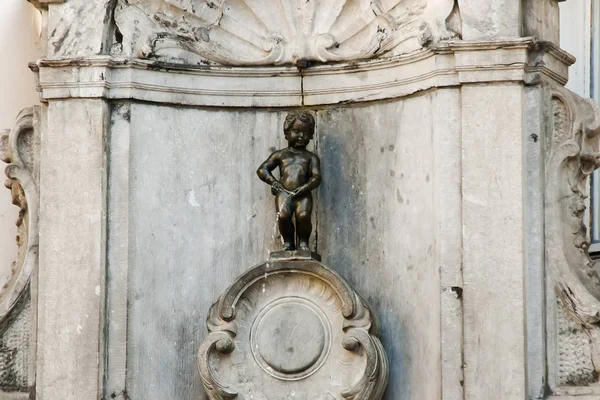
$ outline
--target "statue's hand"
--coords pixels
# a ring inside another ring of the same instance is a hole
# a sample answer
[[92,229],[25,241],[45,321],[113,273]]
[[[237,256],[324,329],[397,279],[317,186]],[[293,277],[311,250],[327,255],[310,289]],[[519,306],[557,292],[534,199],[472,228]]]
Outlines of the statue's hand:
[[284,189],[280,182],[276,181],[271,186],[271,193],[274,195],[276,195],[281,192],[285,190]]
[[296,198],[304,194],[305,190],[303,186],[300,187],[296,189],[291,193],[291,197],[294,198]]

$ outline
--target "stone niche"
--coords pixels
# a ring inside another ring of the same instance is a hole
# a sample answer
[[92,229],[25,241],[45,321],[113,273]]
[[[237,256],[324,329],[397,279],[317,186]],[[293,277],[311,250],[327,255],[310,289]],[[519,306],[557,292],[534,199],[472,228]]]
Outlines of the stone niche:
[[[110,198],[109,208],[128,215],[108,241],[120,244],[108,251],[128,253],[128,277],[118,285],[128,292],[127,372],[128,394],[132,398],[203,398],[203,388],[196,369],[196,354],[205,336],[205,322],[211,305],[235,278],[254,264],[269,259],[269,252],[279,248],[271,195],[268,187],[257,178],[254,170],[275,146],[284,147],[282,124],[287,110],[185,108],[128,102],[113,108],[110,159],[129,168],[113,168],[109,175]],[[443,108],[447,101],[456,98],[456,90],[445,93],[426,93],[416,97],[393,102],[364,104],[359,106],[315,109],[317,130],[313,148],[322,158],[323,182],[316,195],[312,246],[323,254],[323,262],[348,280],[380,317],[381,338],[390,361],[389,393],[420,393],[417,398],[436,398],[437,387],[417,384],[410,376],[430,377],[439,373],[440,282],[436,258],[437,173],[434,154],[440,143],[434,131],[435,121],[434,110]]]

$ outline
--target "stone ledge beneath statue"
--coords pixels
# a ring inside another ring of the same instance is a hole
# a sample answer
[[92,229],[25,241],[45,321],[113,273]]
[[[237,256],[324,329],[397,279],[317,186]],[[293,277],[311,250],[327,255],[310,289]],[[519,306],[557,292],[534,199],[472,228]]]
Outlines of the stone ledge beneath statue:
[[198,106],[237,107],[290,107],[362,102],[402,97],[433,88],[454,87],[465,83],[510,82],[536,83],[544,79],[564,85],[568,79],[568,66],[574,62],[574,58],[554,45],[529,38],[511,40],[470,42],[456,41],[442,43],[436,47],[389,59],[313,66],[300,71],[295,67],[248,67],[192,66],[104,56],[70,59],[42,59],[30,67],[38,74],[38,87],[43,101],[72,98],[105,98],[115,100],[129,99],[161,103]]
[[307,260],[312,260],[320,262],[321,260],[321,255],[315,252],[309,251],[300,250],[298,251],[279,251],[270,253],[269,261],[284,261]]

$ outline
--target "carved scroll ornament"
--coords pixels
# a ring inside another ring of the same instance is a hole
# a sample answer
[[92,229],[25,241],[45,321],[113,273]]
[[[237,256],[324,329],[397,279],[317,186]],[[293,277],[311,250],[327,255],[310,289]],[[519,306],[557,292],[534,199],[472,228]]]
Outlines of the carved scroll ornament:
[[281,261],[272,260],[249,270],[232,284],[212,307],[207,320],[209,334],[199,351],[198,364],[205,389],[210,399],[253,399],[380,400],[387,384],[388,372],[387,360],[378,336],[378,328],[373,316],[360,298],[342,278],[315,260],[310,259]]
[[557,384],[569,386],[585,386],[595,382],[600,371],[600,336],[597,325],[600,321],[600,277],[597,264],[588,256],[589,240],[585,221],[588,178],[594,170],[600,166],[600,109],[594,101],[582,98],[562,87],[552,88],[552,119],[551,134],[546,137],[546,197],[545,201],[546,221],[546,262],[549,279],[548,284],[555,289],[558,300],[557,353],[558,371]]
[[[17,256],[10,269],[8,276],[4,276],[0,293],[0,398],[4,392],[33,393],[35,383],[35,364],[34,360],[35,338],[34,317],[35,309],[33,305],[31,279],[38,263],[38,177],[36,164],[38,149],[34,126],[39,118],[40,107],[26,108],[19,114],[15,125],[12,130],[7,130],[0,134],[0,159],[8,165],[5,172],[8,178],[5,185],[12,193],[12,201],[19,209],[17,220]],[[7,266],[2,266],[4,272]]]
[[5,131],[0,137],[0,159],[8,164],[5,172],[8,179],[4,185],[12,192],[12,202],[20,209],[16,223],[17,227],[17,257],[11,268],[11,275],[0,291],[0,322],[7,314],[22,295],[29,283],[31,276],[37,265],[38,255],[38,181],[35,164],[37,148],[34,132],[34,108],[26,108],[18,116],[16,124],[12,130]]
[[428,43],[457,35],[446,28],[446,21],[454,7],[454,0],[271,0],[267,3],[262,0],[119,0],[114,17],[123,40],[113,48],[113,52],[140,58],[152,58],[171,62],[232,65],[270,65],[295,64],[302,60],[325,62],[362,60],[383,55],[390,56],[411,52]]

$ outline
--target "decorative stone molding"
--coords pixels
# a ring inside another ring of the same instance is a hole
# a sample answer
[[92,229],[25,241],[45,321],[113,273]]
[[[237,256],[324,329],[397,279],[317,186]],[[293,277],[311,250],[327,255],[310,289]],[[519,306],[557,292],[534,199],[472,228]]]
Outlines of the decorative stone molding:
[[530,38],[508,41],[461,42],[440,42],[436,47],[393,58],[315,66],[300,70],[295,67],[235,67],[213,66],[193,67],[146,60],[119,58],[105,56],[79,59],[43,59],[31,67],[37,72],[42,99],[85,98],[132,99],[162,103],[199,106],[280,107],[316,105],[379,100],[410,95],[419,91],[470,83],[511,81],[532,84],[545,80],[565,85],[568,75],[568,66],[574,62],[573,57],[551,44],[537,42]]
[[308,62],[354,61],[383,56],[387,57],[411,52],[442,38],[456,37],[457,33],[448,31],[445,20],[449,20],[455,4],[454,0],[366,0],[300,1],[272,0],[267,8],[264,2],[255,0],[217,0],[211,1],[179,0],[119,0],[115,12],[115,21],[124,39],[113,48],[113,53],[187,64],[254,65],[275,65],[303,63]]
[[251,269],[236,280],[210,309],[207,325],[209,333],[198,352],[198,366],[205,389],[210,399],[254,398],[258,400],[270,398],[332,400],[338,399],[377,400],[381,398],[387,384],[388,368],[386,356],[377,335],[378,327],[373,314],[347,282],[313,258],[295,255],[289,258],[275,258]]
[[12,267],[12,277],[4,285],[0,291],[0,321],[4,318],[21,296],[29,282],[33,271],[37,268],[38,236],[38,179],[35,165],[38,151],[38,147],[34,133],[34,116],[35,108],[25,108],[18,116],[16,124],[12,130],[4,132],[0,139],[0,159],[8,164],[6,171],[7,180],[5,186],[11,190],[13,202],[20,210],[16,224],[18,228],[17,239],[18,252],[17,257]]
[[584,220],[588,177],[600,164],[600,107],[592,100],[582,98],[562,87],[552,87],[552,123],[550,133],[546,139],[546,194],[545,209],[546,231],[546,260],[549,290],[554,291],[555,297],[550,293],[550,326],[555,328],[548,330],[557,337],[549,339],[554,345],[555,355],[550,355],[555,373],[552,379],[555,393],[572,394],[589,394],[590,390],[584,386],[597,384],[600,367],[600,331],[598,327],[600,320],[600,277],[597,267],[588,254],[589,240]]
[[11,275],[0,291],[0,394],[3,390],[30,392],[35,381],[35,362],[33,362],[35,337],[31,282],[32,277],[38,265],[38,238],[39,186],[37,162],[39,149],[35,132],[36,120],[39,120],[40,107],[31,107],[23,110],[18,116],[16,124],[12,130],[6,130],[0,137],[0,159],[8,164],[6,171],[7,180],[5,186],[11,190],[13,203],[20,209],[16,223],[17,227],[17,259],[12,263]]

